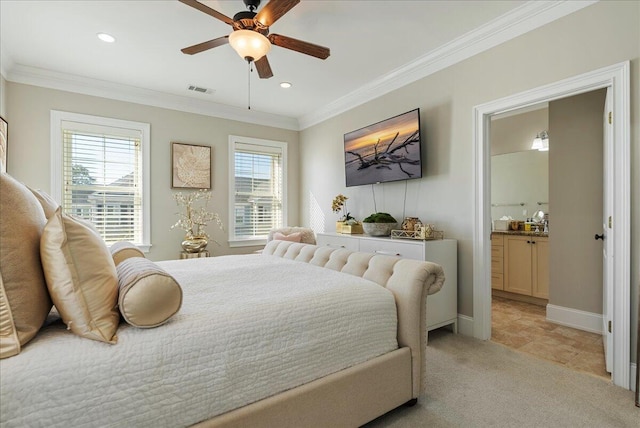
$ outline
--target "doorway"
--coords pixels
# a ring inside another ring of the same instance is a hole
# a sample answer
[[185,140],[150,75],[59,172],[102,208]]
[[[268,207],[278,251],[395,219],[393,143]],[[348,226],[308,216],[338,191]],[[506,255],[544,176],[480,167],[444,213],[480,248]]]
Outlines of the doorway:
[[475,195],[474,256],[474,337],[486,340],[491,337],[491,305],[490,244],[491,222],[490,204],[489,133],[489,123],[491,115],[503,113],[607,87],[611,95],[613,110],[613,140],[612,163],[615,167],[607,170],[613,191],[612,227],[609,236],[616,256],[613,267],[613,282],[617,285],[612,291],[612,306],[610,314],[613,327],[611,335],[613,344],[612,367],[612,381],[617,385],[629,390],[630,380],[630,238],[628,233],[630,222],[630,117],[629,61],[608,67],[478,106],[474,108]]
[[[494,225],[491,238],[492,248],[492,325],[491,340],[511,348],[607,379],[602,333],[603,303],[603,241],[594,240],[594,233],[601,233],[603,206],[603,133],[606,89],[600,89],[505,114],[491,116],[490,140],[491,154],[491,212]],[[530,219],[530,230],[504,230],[507,222],[524,229],[524,221]],[[548,137],[546,145],[536,145],[534,138],[543,134]]]

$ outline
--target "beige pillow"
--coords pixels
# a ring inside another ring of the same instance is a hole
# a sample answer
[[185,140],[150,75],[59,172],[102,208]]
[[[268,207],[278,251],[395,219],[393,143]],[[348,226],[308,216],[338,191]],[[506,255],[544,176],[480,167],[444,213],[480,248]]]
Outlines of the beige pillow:
[[48,293],[40,260],[40,239],[46,219],[41,205],[27,187],[5,173],[0,173],[0,359],[18,354],[23,346],[34,337],[44,322],[51,308],[51,301]]
[[145,257],[144,253],[136,246],[134,244],[127,241],[120,241],[115,243],[110,247],[110,251],[116,267],[123,261],[129,258],[134,257]]
[[35,190],[30,188],[28,189],[32,192],[39,202],[44,210],[45,216],[48,220],[52,216],[60,205],[48,194],[41,190]]
[[90,229],[84,222],[66,215],[58,208],[45,226],[41,241],[40,251],[47,284],[52,300],[66,325],[74,333],[90,339],[116,344],[117,339],[115,335],[119,321],[119,314],[117,310],[118,286],[116,268],[108,248],[101,238]]
[[146,328],[156,327],[165,323],[180,309],[182,301],[182,289],[174,278],[156,264],[146,258],[134,257],[122,261],[117,267],[120,292],[118,302],[119,310],[126,322],[135,327]]

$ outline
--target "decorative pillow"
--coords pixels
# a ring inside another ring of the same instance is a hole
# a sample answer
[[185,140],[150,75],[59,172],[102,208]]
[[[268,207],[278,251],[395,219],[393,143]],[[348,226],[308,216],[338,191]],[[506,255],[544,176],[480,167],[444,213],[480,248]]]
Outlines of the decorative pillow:
[[174,278],[156,264],[146,258],[134,257],[122,261],[117,267],[119,286],[119,294],[118,303],[120,312],[126,322],[135,327],[146,328],[156,327],[165,323],[180,309],[182,301],[182,289]]
[[127,241],[120,241],[115,243],[110,247],[110,251],[114,262],[116,267],[123,261],[129,258],[134,257],[145,257],[144,253],[135,245]]
[[293,242],[297,242],[297,243],[301,242],[301,240],[302,236],[300,232],[296,232],[286,235],[283,234],[279,232],[275,232],[273,235],[273,239],[276,240],[280,240]]
[[18,354],[23,346],[34,337],[45,321],[51,307],[51,301],[47,289],[40,259],[40,239],[46,220],[42,207],[36,198],[27,187],[5,173],[0,173],[0,359]]
[[35,196],[41,205],[44,211],[46,219],[49,219],[55,212],[60,205],[48,194],[41,190],[35,190],[29,187],[29,189]]
[[72,332],[86,338],[115,344],[118,339],[115,335],[119,322],[119,314],[117,310],[118,284],[116,268],[108,248],[100,236],[93,232],[84,222],[66,215],[58,208],[46,225],[41,239],[40,252],[48,289],[52,299],[64,322]]

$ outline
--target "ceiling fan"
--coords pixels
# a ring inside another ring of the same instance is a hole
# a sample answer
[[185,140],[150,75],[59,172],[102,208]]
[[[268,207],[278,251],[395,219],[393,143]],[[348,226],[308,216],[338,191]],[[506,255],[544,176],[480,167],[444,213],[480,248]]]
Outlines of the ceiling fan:
[[296,5],[301,0],[270,0],[260,11],[256,12],[261,0],[243,0],[248,10],[236,13],[232,19],[221,13],[195,0],[178,0],[181,2],[228,24],[233,27],[233,31],[228,35],[184,48],[180,51],[186,54],[192,55],[229,43],[241,57],[249,62],[254,62],[260,78],[265,79],[272,77],[273,73],[266,55],[270,51],[271,44],[325,60],[331,54],[328,48],[278,34],[269,34],[269,27]]

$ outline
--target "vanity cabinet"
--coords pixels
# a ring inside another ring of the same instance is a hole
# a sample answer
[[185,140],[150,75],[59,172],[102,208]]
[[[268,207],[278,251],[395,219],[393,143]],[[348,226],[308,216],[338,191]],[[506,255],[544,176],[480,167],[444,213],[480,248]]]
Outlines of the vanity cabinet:
[[403,239],[393,239],[386,237],[372,237],[364,235],[348,235],[333,233],[318,233],[316,238],[318,246],[327,246],[347,249],[352,251],[356,251],[380,254],[433,262],[442,266],[445,274],[445,282],[441,290],[427,298],[427,331],[447,325],[453,325],[453,331],[457,333],[457,241],[452,239],[434,240],[427,241]]
[[503,247],[504,251],[504,291],[541,298],[548,299],[549,283],[549,267],[548,238],[536,236],[517,236],[505,235]]
[[504,237],[500,234],[493,234],[491,240],[491,283],[492,289],[504,290],[504,277],[503,273],[504,269]]

